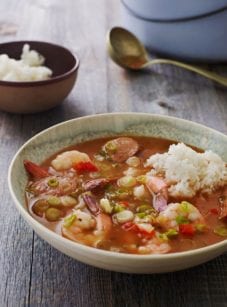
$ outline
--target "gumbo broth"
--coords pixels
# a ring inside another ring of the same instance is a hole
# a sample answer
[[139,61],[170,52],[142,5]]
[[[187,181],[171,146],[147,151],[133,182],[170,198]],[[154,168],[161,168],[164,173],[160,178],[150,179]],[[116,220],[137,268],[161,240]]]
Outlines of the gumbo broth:
[[29,213],[38,221],[53,231],[71,240],[93,247],[118,252],[140,254],[159,254],[184,251],[203,247],[227,239],[227,232],[226,214],[227,186],[223,186],[210,193],[197,192],[195,196],[189,198],[180,195],[176,197],[171,196],[164,177],[147,175],[151,169],[145,162],[151,156],[158,153],[166,153],[173,142],[168,140],[144,137],[100,138],[65,148],[49,158],[40,166],[25,160],[25,167],[29,174],[29,180],[26,190],[26,199]]

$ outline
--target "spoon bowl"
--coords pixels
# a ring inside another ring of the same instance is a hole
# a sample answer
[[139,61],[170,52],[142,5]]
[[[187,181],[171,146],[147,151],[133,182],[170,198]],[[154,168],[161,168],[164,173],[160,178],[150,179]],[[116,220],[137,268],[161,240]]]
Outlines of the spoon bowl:
[[107,49],[110,56],[115,63],[124,68],[133,70],[137,70],[145,68],[145,67],[157,64],[168,64],[180,67],[193,72],[199,74],[224,86],[227,86],[227,78],[219,75],[215,73],[201,68],[196,66],[173,60],[167,59],[149,59],[148,53],[143,45],[137,37],[126,29],[119,27],[115,27],[110,30],[107,37]]
[[107,38],[108,39],[107,46],[109,54],[113,61],[119,65],[124,68],[131,69],[140,69],[145,64],[149,61],[148,55],[144,46],[135,35],[128,31],[120,27],[116,27],[109,31]]

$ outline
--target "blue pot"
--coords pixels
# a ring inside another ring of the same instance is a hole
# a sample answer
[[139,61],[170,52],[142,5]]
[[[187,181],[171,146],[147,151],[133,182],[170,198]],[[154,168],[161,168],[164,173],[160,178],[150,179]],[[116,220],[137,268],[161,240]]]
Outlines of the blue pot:
[[[122,2],[123,26],[135,34],[145,45],[152,52],[168,57],[178,58],[190,61],[219,62],[227,61],[227,41],[226,37],[227,27],[227,8],[222,9],[215,12],[191,18],[170,20],[153,20],[139,15]],[[171,0],[175,2],[177,0]]]
[[212,13],[216,12],[225,8],[227,8],[227,0],[121,0],[124,5],[141,17],[151,19],[154,21],[163,21],[180,19],[184,19]]

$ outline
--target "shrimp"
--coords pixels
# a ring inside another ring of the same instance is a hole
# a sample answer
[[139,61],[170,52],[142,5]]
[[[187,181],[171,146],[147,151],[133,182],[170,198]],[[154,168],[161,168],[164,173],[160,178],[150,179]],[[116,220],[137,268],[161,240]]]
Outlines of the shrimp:
[[24,160],[24,166],[26,170],[32,177],[37,178],[44,178],[48,176],[49,176],[49,175],[48,171],[36,164],[28,160]]
[[48,177],[42,178],[35,181],[33,181],[28,185],[27,190],[27,191],[32,193],[36,195],[40,195],[43,194],[61,196],[70,194],[76,190],[78,186],[78,179],[74,176],[75,177],[69,176],[50,176]]
[[156,234],[153,238],[146,241],[145,244],[138,247],[138,252],[141,254],[164,254],[170,252],[171,248],[171,246],[166,242],[158,237],[158,233],[156,233]]
[[[110,231],[112,226],[111,218],[107,214],[101,213],[95,217],[88,213],[80,210],[75,210],[72,215],[65,219],[66,223],[62,223],[62,232],[63,236],[73,241],[79,242],[83,244],[95,247],[102,241],[106,238]],[[71,224],[67,225],[67,219],[69,219],[75,215]]]
[[174,229],[178,231],[179,231],[179,225],[182,224],[191,224],[195,226],[201,224],[205,225],[205,221],[203,217],[197,208],[188,202],[184,201],[180,203],[173,203],[169,204],[165,210],[159,213],[158,217],[156,219],[156,223],[166,230],[170,229]]
[[153,205],[155,209],[159,212],[160,212],[166,209],[167,207],[168,194],[167,185],[164,180],[160,177],[152,176],[147,176],[146,179],[146,186],[151,193],[153,197]]
[[71,150],[73,151],[67,151],[62,153],[58,155],[57,156],[51,163],[55,170],[59,171],[60,170],[66,170],[71,168],[76,164],[82,162],[91,162],[91,161],[88,155],[85,153],[80,152],[76,150]]
[[64,174],[53,174],[52,169],[48,172],[45,168],[38,165],[30,161],[26,160],[25,159],[24,164],[26,170],[32,177],[33,181],[30,182],[27,188],[27,191],[36,195],[39,195],[44,193],[50,195],[55,195],[62,196],[71,193],[75,191],[77,187],[78,181],[75,170],[71,170]]

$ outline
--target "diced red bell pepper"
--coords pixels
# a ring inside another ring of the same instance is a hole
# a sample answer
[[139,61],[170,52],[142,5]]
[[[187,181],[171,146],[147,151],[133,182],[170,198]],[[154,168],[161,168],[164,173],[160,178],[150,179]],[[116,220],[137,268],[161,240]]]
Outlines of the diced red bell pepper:
[[86,161],[88,162],[80,162],[73,165],[73,167],[76,171],[81,172],[97,172],[98,170],[98,169],[92,162]]
[[195,225],[189,224],[180,224],[179,226],[179,230],[181,234],[189,236],[193,236],[195,234],[196,230],[194,226]]
[[219,214],[219,212],[217,208],[211,208],[210,211],[212,214],[217,215]]
[[24,166],[27,172],[35,178],[44,178],[49,176],[49,174],[47,170],[32,162],[28,160],[24,160]]
[[125,201],[120,201],[120,204],[125,207],[129,207],[129,202]]

